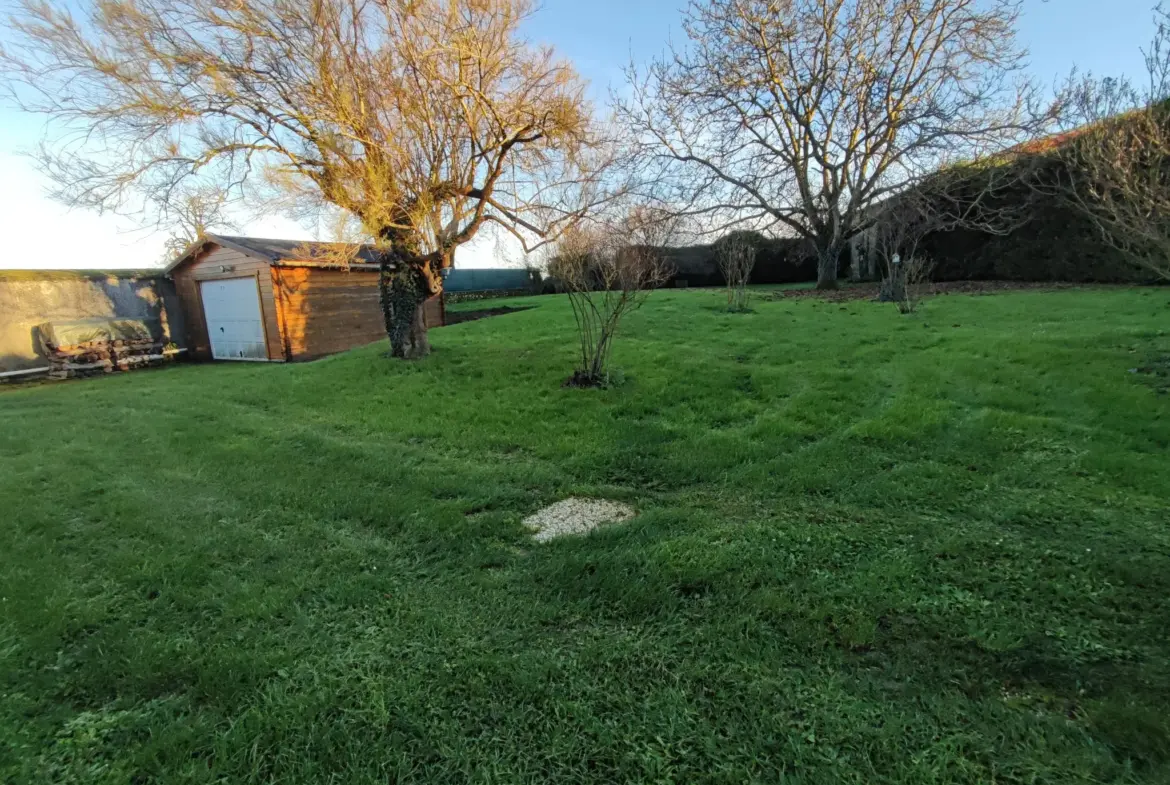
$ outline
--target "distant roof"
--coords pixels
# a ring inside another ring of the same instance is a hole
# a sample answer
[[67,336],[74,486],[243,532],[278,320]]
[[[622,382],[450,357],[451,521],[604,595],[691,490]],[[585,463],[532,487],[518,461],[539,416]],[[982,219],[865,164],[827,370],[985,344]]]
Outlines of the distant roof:
[[182,264],[200,253],[210,244],[230,248],[248,256],[275,264],[290,262],[312,264],[316,262],[325,267],[340,266],[335,260],[344,252],[354,249],[351,261],[355,264],[380,264],[379,252],[374,246],[366,244],[355,246],[343,243],[246,237],[207,233],[190,245],[165,268],[165,272],[169,273]]

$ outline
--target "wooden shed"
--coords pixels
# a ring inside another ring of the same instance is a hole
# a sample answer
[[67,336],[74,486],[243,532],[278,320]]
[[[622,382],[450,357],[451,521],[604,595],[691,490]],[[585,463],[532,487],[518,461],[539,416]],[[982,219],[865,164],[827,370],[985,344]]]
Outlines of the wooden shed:
[[[362,246],[351,260],[342,263],[335,244],[208,234],[192,245],[167,268],[183,307],[190,356],[197,359],[260,361],[288,361],[312,359],[386,338],[378,292],[378,266],[373,248]],[[443,325],[445,313],[441,294],[428,301],[425,310],[428,327]]]

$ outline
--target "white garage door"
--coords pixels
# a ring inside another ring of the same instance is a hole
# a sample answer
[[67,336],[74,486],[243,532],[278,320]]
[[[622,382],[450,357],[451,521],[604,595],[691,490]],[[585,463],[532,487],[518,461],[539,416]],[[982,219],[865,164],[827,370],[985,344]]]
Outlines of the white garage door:
[[267,354],[256,278],[248,277],[201,282],[201,297],[213,358],[220,360],[267,360]]

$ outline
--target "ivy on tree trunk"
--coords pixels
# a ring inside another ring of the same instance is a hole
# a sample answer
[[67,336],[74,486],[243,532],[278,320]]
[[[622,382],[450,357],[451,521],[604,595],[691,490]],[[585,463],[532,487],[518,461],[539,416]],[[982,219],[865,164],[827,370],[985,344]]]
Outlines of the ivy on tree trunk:
[[429,354],[430,348],[425,319],[424,305],[430,294],[425,273],[416,265],[408,263],[393,249],[382,256],[379,275],[379,295],[384,324],[391,347],[390,356],[404,359],[419,359]]

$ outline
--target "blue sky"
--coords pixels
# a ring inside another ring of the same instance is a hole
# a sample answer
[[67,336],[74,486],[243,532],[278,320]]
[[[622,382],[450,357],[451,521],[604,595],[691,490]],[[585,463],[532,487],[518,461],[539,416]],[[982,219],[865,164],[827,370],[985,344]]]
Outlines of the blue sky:
[[[163,235],[139,229],[124,219],[63,208],[44,197],[45,182],[20,152],[36,144],[44,127],[41,119],[0,106],[0,231],[7,239],[7,253],[0,261],[0,267],[142,267],[161,262]],[[529,33],[534,41],[550,44],[574,63],[591,84],[591,95],[602,104],[611,85],[621,87],[621,67],[632,58],[639,63],[661,52],[671,36],[680,39],[679,19],[684,0],[547,0],[530,22]],[[1038,79],[1053,84],[1075,64],[1102,75],[1140,74],[1142,67],[1139,49],[1152,37],[1151,0],[1027,0],[1019,32],[1021,42],[1030,49],[1031,70]],[[311,239],[310,231],[277,215],[243,227],[243,234]],[[495,243],[483,242],[456,255],[459,266],[483,266],[497,263]],[[60,257],[52,251],[64,237],[72,253],[84,248],[84,257]]]

